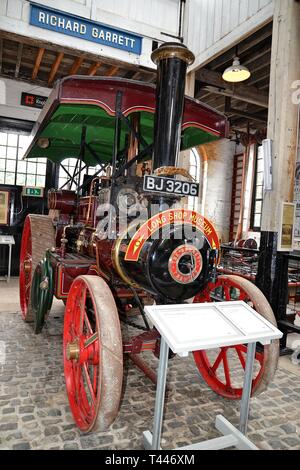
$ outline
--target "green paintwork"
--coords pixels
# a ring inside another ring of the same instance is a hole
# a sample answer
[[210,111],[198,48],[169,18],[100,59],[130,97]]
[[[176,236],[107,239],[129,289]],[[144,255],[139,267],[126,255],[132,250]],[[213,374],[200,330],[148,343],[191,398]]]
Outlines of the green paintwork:
[[[97,154],[102,162],[110,162],[113,154],[114,135],[115,117],[108,115],[106,111],[98,106],[93,105],[71,104],[60,104],[51,117],[48,123],[39,135],[39,137],[47,137],[50,141],[49,147],[45,149],[39,148],[36,144],[31,150],[27,158],[46,158],[58,163],[67,158],[78,158],[80,150],[80,143],[82,128],[84,124],[87,128],[86,140]],[[197,128],[191,127],[183,131],[181,151],[198,145],[212,141],[217,140],[216,136]],[[154,113],[144,111],[140,113],[140,124],[141,134],[148,145],[153,142]],[[120,149],[125,148],[125,144],[128,133],[128,127],[122,122]],[[89,165],[93,166],[98,163],[87,149],[83,161]]]
[[[31,291],[31,302],[34,313],[34,330],[35,334],[41,333],[46,318],[48,314],[51,309],[53,298],[54,293],[53,284],[53,269],[49,260],[49,251],[47,251],[44,259],[39,262],[35,270],[32,282]],[[48,285],[47,289],[41,289],[40,284],[46,277],[48,280]]]

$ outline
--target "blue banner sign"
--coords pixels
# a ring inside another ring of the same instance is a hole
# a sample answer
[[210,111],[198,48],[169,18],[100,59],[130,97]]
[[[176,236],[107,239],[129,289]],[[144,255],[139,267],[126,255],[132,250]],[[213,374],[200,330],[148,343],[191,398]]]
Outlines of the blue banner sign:
[[127,51],[139,55],[141,54],[142,38],[141,36],[117,29],[73,15],[64,13],[41,5],[31,4],[30,19],[30,24],[34,26],[87,40],[93,42]]

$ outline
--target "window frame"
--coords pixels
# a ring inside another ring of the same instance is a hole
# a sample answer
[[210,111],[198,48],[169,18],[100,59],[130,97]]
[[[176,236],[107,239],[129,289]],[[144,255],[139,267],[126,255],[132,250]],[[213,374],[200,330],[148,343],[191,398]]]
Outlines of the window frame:
[[[47,167],[47,163],[38,159],[30,160],[22,160],[22,157],[20,157],[20,153],[22,152],[23,148],[20,143],[20,138],[25,135],[23,132],[11,131],[7,129],[4,130],[0,129],[0,134],[6,134],[6,143],[4,144],[0,143],[0,147],[5,149],[5,156],[1,156],[0,160],[5,162],[4,168],[0,170],[0,174],[3,175],[4,180],[0,184],[18,186],[41,187],[45,188]],[[9,144],[8,139],[11,134],[16,135],[16,145]],[[16,151],[15,159],[8,156],[8,149],[13,147]],[[7,167],[7,163],[12,161],[16,164],[14,170],[9,171]],[[25,168],[24,171],[19,171],[19,165],[21,162],[25,164]],[[14,174],[14,179],[10,181],[7,181],[7,174]],[[24,184],[18,182],[18,176],[24,175]],[[35,170],[29,171],[29,165],[35,165]],[[34,177],[34,182],[32,184],[28,181],[29,177]],[[37,182],[39,177],[44,179],[42,184]],[[41,171],[41,164],[44,168],[44,172]]]
[[[258,172],[258,160],[263,160],[263,155],[262,153],[262,158],[259,159],[258,156],[259,152],[258,151],[259,147],[260,146],[256,145],[255,152],[255,160],[254,181],[252,195],[251,211],[250,224],[250,230],[254,232],[259,232],[261,231],[261,223],[263,203],[264,193],[264,178],[262,178],[262,184],[258,186],[257,183],[258,178],[258,174],[262,174],[264,177],[264,168],[261,169],[263,170]],[[260,225],[258,226],[254,225],[255,220],[255,216],[260,214]],[[261,202],[261,212],[255,212],[256,202]],[[261,198],[257,198],[257,191],[259,186],[261,186],[262,190],[262,196]]]

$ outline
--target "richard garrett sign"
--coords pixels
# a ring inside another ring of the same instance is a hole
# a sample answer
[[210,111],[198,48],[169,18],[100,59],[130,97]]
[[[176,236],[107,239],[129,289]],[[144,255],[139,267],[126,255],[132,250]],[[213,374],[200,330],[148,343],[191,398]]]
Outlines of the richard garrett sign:
[[51,9],[47,7],[35,4],[31,4],[30,17],[30,23],[31,25],[87,40],[93,42],[116,48],[139,55],[141,55],[142,37],[122,30],[117,29],[74,15],[64,13],[58,10]]

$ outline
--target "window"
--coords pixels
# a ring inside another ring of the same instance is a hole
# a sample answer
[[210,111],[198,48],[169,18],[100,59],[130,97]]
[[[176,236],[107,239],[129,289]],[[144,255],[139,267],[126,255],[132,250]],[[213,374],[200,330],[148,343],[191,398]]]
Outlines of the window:
[[251,225],[253,230],[259,231],[261,226],[262,211],[263,197],[264,171],[263,154],[263,146],[257,147],[256,170],[254,186],[253,195],[252,208],[252,212]]
[[[190,152],[189,167],[189,172],[195,182],[199,183],[200,179],[200,156],[198,152],[195,148],[193,148],[188,152]],[[198,197],[198,198],[191,196],[188,197],[188,208],[191,210],[197,210],[198,205],[200,200],[200,193]]]
[[[76,165],[78,160],[74,158],[69,158],[62,161],[59,174],[59,188],[67,189],[71,190],[75,190],[78,184],[79,175],[75,176],[74,181],[70,187],[70,175],[72,178],[74,173],[75,167],[76,169],[76,174],[79,170],[79,162],[77,166]],[[83,174],[94,175],[100,168],[99,164],[98,166],[92,167],[90,166],[84,169],[81,173],[80,184],[82,184],[83,180]]]
[[46,159],[32,159],[23,161],[22,158],[30,142],[31,138],[30,136],[6,132],[0,132],[0,184],[5,184],[25,186],[34,186],[43,187],[45,186],[46,164]]

